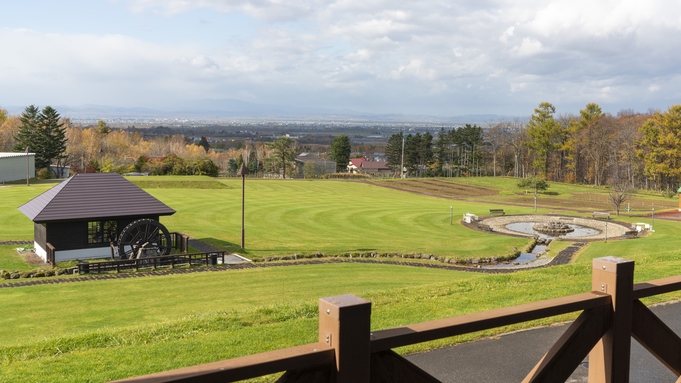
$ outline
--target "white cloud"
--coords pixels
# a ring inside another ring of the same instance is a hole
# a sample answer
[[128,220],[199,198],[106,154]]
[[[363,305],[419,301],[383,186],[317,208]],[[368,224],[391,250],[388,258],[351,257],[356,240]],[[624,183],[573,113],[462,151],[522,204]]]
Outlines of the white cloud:
[[540,41],[527,37],[523,39],[520,45],[515,46],[510,50],[513,55],[520,57],[524,57],[531,56],[537,54],[541,52],[543,47]]
[[[640,102],[678,103],[677,85],[681,82],[677,74],[681,53],[681,3],[656,0],[645,2],[629,0],[488,0],[455,2],[387,0],[254,0],[118,0],[118,4],[162,32],[163,28],[181,28],[173,17],[197,13],[197,25],[220,24],[221,18],[207,20],[206,13],[244,15],[254,32],[245,36],[226,37],[218,44],[209,44],[194,36],[181,43],[153,41],[130,32],[109,35],[67,32],[53,33],[23,29],[0,29],[0,40],[9,58],[0,61],[0,84],[15,87],[13,95],[29,97],[34,94],[80,100],[94,98],[113,103],[119,98],[134,103],[191,96],[232,97],[247,95],[250,99],[270,103],[298,102],[363,109],[367,99],[383,98],[387,107],[400,112],[407,106],[439,113],[469,113],[439,106],[447,98],[447,104],[502,113],[528,113],[540,100],[581,105],[595,98],[605,103],[631,103],[620,107],[638,108]],[[651,98],[641,101],[640,94],[647,93]],[[472,100],[485,100],[476,106]]]

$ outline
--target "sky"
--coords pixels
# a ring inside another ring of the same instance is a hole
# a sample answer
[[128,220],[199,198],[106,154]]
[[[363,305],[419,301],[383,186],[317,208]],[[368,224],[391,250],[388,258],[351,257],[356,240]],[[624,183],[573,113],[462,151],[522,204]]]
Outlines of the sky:
[[613,114],[623,109],[645,112],[652,108],[663,110],[681,101],[681,2],[654,0],[418,0],[80,0],[0,0],[0,106],[51,105],[103,105],[119,107],[175,108],[209,99],[234,99],[260,104],[270,104],[387,114],[450,116],[471,114],[528,115],[543,101],[555,105],[557,114],[576,113],[591,101]]

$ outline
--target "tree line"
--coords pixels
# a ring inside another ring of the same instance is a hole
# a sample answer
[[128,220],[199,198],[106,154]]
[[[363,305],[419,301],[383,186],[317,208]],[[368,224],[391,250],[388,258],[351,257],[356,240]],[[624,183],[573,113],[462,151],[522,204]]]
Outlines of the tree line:
[[517,120],[490,123],[485,127],[467,124],[461,127],[446,130],[442,128],[434,138],[430,132],[410,134],[398,133],[390,137],[385,149],[388,162],[398,176],[402,165],[407,176],[426,177],[492,176],[537,177],[551,181],[623,187],[676,191],[681,180],[681,105],[670,106],[666,111],[651,111],[643,114],[624,109],[615,115],[606,113],[595,103],[589,103],[576,115],[556,115],[555,108],[551,103],[541,102],[527,121]]
[[[666,110],[641,113],[625,110],[613,115],[603,112],[598,104],[589,103],[577,114],[556,115],[555,107],[551,103],[541,102],[528,120],[498,121],[481,126],[467,124],[460,127],[430,132],[400,133],[390,136],[385,148],[386,159],[398,177],[402,171],[410,177],[514,176],[522,178],[534,176],[550,181],[635,188],[676,191],[681,181],[681,105],[673,105]],[[76,126],[49,106],[42,109],[31,105],[19,116],[10,115],[0,108],[0,151],[25,151],[27,146],[36,156],[36,168],[45,168],[51,164],[70,165],[74,171],[112,171],[119,172],[144,171],[154,174],[215,174],[219,171],[235,174],[244,162],[252,174],[289,177],[296,165],[293,159],[305,148],[289,137],[280,137],[271,143],[245,140],[239,149],[214,150],[204,138],[196,145],[178,133],[146,138],[141,133],[109,128],[103,120],[90,127]],[[337,135],[330,146],[316,148],[324,157],[337,162],[337,172],[344,172],[351,154],[358,156],[358,148],[352,146],[347,135]]]

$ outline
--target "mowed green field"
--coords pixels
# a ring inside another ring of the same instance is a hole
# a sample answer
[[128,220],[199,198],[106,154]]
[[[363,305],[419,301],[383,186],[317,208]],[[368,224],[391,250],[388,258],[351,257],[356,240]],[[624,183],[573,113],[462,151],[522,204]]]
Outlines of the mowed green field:
[[[571,265],[517,272],[509,275],[490,275],[392,265],[343,263],[222,271],[0,289],[0,328],[6,329],[0,335],[0,381],[25,382],[101,382],[313,342],[317,336],[317,301],[320,297],[352,293],[372,301],[372,329],[381,329],[589,291],[591,258],[612,255],[636,260],[636,282],[681,274],[681,222],[655,220],[656,232],[643,239],[590,243]],[[472,231],[457,225],[462,213],[470,212],[484,215],[489,208],[503,207],[507,213],[532,213],[531,206],[499,205],[433,198],[354,182],[330,181],[247,180],[246,240],[247,256],[254,258],[280,254],[315,252],[335,253],[375,251],[382,252],[425,252],[462,257],[496,255],[527,244],[526,240]],[[224,183],[228,189],[202,189],[183,178],[168,177],[167,187],[156,186],[146,190],[179,212],[161,220],[171,231],[179,231],[221,246],[235,246],[240,240],[241,180],[215,180],[199,177],[191,180]],[[0,189],[0,240],[32,238],[32,224],[15,207],[47,189],[46,185],[18,186]],[[570,315],[410,347],[399,352],[419,351],[521,328],[570,319]],[[0,269],[11,262],[20,268],[21,262],[9,246],[0,246]],[[495,184],[487,179],[467,179],[460,182]],[[669,294],[648,302],[675,299],[681,294]],[[455,225],[449,225],[449,206],[453,206]],[[570,193],[569,185],[560,185],[561,193]],[[642,217],[622,218],[633,223]],[[503,193],[494,200],[503,202]]]
[[[256,258],[265,256],[313,253],[341,254],[348,252],[374,252],[426,253],[463,258],[487,257],[511,254],[515,248],[523,248],[528,241],[524,239],[496,236],[467,229],[457,224],[463,214],[469,212],[483,215],[489,210],[489,205],[426,197],[361,183],[340,181],[246,180],[245,251],[240,251],[241,215],[241,180],[214,181],[205,176],[209,181],[225,183],[228,189],[158,188],[145,189],[151,194],[177,211],[173,216],[161,217],[161,222],[171,231],[178,231],[225,249]],[[0,240],[31,239],[33,230],[32,222],[15,208],[48,189],[47,185],[0,187],[0,206],[5,224],[0,232]],[[528,208],[508,207],[507,213],[530,212]],[[452,206],[454,225],[450,225],[450,206]],[[176,177],[168,177],[169,182],[174,182]]]

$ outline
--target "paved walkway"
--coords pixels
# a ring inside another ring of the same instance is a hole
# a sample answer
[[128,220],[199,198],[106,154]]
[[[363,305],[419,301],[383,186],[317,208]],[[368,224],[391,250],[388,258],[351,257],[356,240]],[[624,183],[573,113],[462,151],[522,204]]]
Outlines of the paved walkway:
[[[490,338],[418,354],[410,355],[406,358],[444,383],[454,382],[501,383],[521,382],[526,375],[567,328],[567,323],[563,325],[539,328],[507,334],[494,338]],[[674,383],[678,378],[642,347],[639,343],[632,339],[630,382],[645,383]],[[650,307],[653,312],[678,334],[681,334],[681,302]],[[567,381],[571,383],[587,382],[588,370],[588,357],[576,370]]]
[[[199,252],[206,252],[204,253],[213,252],[218,252],[222,250],[204,242],[195,239],[189,238],[189,246],[195,249]],[[235,264],[248,263],[251,261],[236,254],[226,254],[224,258],[224,264]]]

